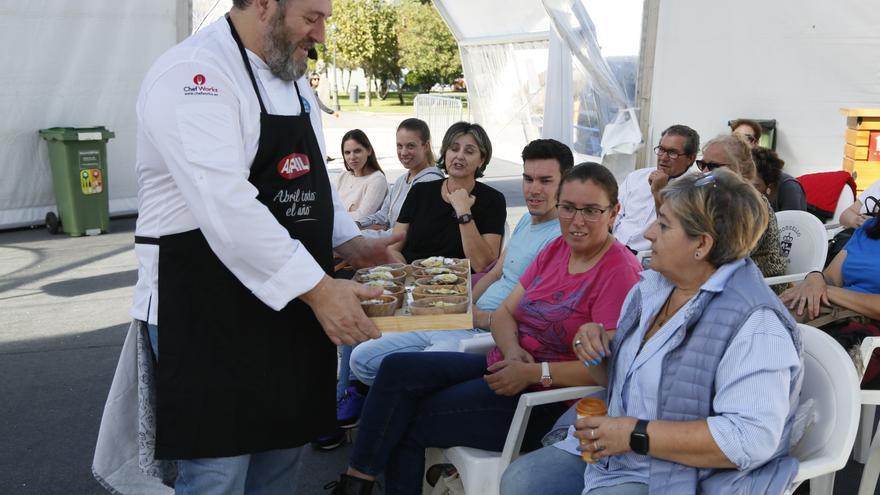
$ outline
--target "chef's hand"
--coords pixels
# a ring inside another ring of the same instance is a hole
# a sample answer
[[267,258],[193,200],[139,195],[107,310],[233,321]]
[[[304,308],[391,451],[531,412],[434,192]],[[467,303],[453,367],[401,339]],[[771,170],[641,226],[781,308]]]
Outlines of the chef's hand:
[[376,238],[366,238],[362,236],[357,236],[343,244],[335,248],[336,252],[345,259],[353,266],[357,268],[379,265],[385,263],[393,263],[399,261],[388,247],[401,241],[405,238],[405,234],[399,233],[390,237]]
[[365,314],[359,302],[363,299],[368,299],[380,296],[383,292],[382,287],[369,287],[347,280],[333,279],[325,275],[322,280],[311,290],[301,295],[300,299],[311,307],[325,332],[333,343],[337,345],[353,345],[367,340],[381,337],[381,333],[370,319]]

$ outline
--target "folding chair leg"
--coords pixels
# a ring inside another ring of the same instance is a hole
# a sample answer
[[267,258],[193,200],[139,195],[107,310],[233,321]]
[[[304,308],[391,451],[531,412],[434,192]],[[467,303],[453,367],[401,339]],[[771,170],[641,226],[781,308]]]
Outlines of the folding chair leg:
[[810,486],[810,495],[832,495],[835,476],[835,473],[828,474],[816,477],[809,480]]
[[861,415],[859,427],[854,448],[853,458],[858,463],[865,464],[869,455],[873,436],[873,428],[875,415],[876,405],[872,404],[863,404],[861,408]]
[[880,474],[880,436],[876,436],[871,443],[871,448],[863,470],[858,493],[860,495],[871,495],[875,492],[875,488]]

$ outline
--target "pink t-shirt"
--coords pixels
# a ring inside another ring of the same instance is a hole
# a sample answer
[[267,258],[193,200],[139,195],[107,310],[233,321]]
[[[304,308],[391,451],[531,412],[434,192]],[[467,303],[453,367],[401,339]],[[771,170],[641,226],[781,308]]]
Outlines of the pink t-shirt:
[[[635,256],[622,244],[615,240],[612,245],[595,266],[586,272],[572,275],[568,273],[570,250],[563,237],[559,237],[547,245],[539,254],[521,277],[519,282],[525,290],[514,315],[518,325],[520,346],[534,357],[536,362],[552,362],[577,360],[571,348],[574,335],[582,324],[592,322],[601,323],[608,329],[616,328],[622,305],[629,291],[639,279],[640,266]],[[496,346],[487,356],[488,366],[503,359],[503,355]]]

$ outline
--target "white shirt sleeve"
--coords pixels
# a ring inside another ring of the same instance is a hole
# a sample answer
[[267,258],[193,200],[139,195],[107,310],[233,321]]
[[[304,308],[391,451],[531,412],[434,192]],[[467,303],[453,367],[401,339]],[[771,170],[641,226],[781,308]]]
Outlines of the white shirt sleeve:
[[788,333],[775,313],[768,309],[763,309],[752,314],[731,342],[720,362],[716,375],[716,394],[712,404],[716,414],[707,419],[709,430],[716,443],[725,456],[742,471],[766,462],[777,450],[790,409],[789,395],[792,372],[800,366],[800,359]]
[[[244,96],[222,71],[208,63],[187,61],[174,65],[157,77],[143,97],[139,111],[142,129],[159,153],[187,207],[216,255],[233,274],[262,301],[275,310],[280,310],[291,300],[314,287],[325,274],[300,241],[291,238],[286,229],[279,224],[267,208],[257,200],[257,190],[248,180],[250,161],[245,155],[241,117],[240,101]],[[212,94],[188,94],[184,87],[192,85],[193,74],[202,74],[209,85],[217,90]],[[149,184],[141,186],[149,194]],[[334,192],[334,204],[338,202]]]

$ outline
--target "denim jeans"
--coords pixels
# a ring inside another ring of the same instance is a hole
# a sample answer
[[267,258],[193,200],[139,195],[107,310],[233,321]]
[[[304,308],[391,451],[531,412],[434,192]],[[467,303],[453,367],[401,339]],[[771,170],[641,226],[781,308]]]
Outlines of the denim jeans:
[[[498,395],[489,388],[483,377],[487,373],[485,356],[465,353],[432,352],[428,353],[396,353],[385,358],[367,397],[350,463],[350,467],[374,476],[384,471],[386,483],[385,493],[389,495],[420,493],[424,468],[424,448],[431,447],[467,446],[499,452],[503,447],[519,397]],[[524,443],[526,447],[539,445],[540,438],[565,409],[565,404],[552,404],[533,409]]]
[[184,460],[178,461],[178,475],[175,485],[175,495],[200,495],[204,494],[221,495],[287,495],[295,493],[302,451],[302,447],[297,448],[277,450],[232,457]]
[[336,397],[337,403],[342,398],[351,381],[355,377],[352,372],[350,364],[351,357],[354,347],[347,345],[338,346],[340,356],[337,385],[336,388]]
[[[177,460],[178,476],[175,483],[175,493],[179,495],[197,495],[209,493],[213,495],[236,495],[240,494],[257,495],[278,495],[294,493],[301,461],[302,447],[276,450],[253,454],[230,457]],[[158,325],[148,324],[148,333],[154,355],[158,361]]]
[[470,338],[485,331],[477,329],[470,330],[449,330],[404,332],[384,334],[380,339],[368,341],[360,344],[351,352],[350,365],[352,374],[359,380],[367,385],[371,385],[375,379],[382,360],[390,354],[401,352],[416,352],[420,351],[451,352],[456,351],[460,340]]
[[584,488],[584,474],[586,466],[582,458],[552,446],[540,449],[520,457],[510,464],[503,474],[500,489],[500,495],[532,495],[538,493],[543,493],[563,495],[580,495]]

